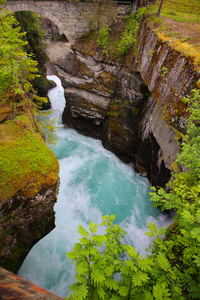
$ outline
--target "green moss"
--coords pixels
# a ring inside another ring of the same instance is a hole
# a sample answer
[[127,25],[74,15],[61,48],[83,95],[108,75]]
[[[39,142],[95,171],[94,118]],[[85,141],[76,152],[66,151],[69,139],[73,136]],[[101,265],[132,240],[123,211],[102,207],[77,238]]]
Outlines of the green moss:
[[110,121],[110,128],[112,132],[114,132],[120,139],[120,137],[122,133],[122,126],[118,123],[116,119],[112,118]]
[[92,108],[96,109],[104,115],[106,115],[106,112],[104,108],[102,106],[101,108],[101,103],[93,104],[95,103],[88,102],[85,98],[81,97],[78,97],[78,100],[82,106],[89,109],[93,109]]
[[139,107],[135,107],[135,105],[132,109],[133,114],[137,116],[138,115],[140,114],[141,109]]
[[164,36],[163,33],[159,32],[156,32],[156,34],[160,40],[164,43],[169,42],[170,40],[169,46],[187,58],[191,59],[192,62],[196,70],[199,71],[200,69],[199,64],[200,66],[200,55],[199,51],[194,48],[194,46],[187,44],[189,43],[182,42],[178,39],[176,38],[172,38]]
[[48,219],[54,219],[54,213],[53,211],[49,211],[45,214],[46,215],[42,217],[38,224],[37,229],[36,235],[35,238],[36,240],[40,240],[45,235],[47,230],[47,226],[49,223]]
[[37,91],[37,95],[41,96],[42,97],[46,97],[48,92],[49,85],[47,79],[42,76],[38,77],[36,77],[33,82],[33,86],[36,91]]
[[0,203],[10,198],[20,189],[21,193],[28,197],[33,197],[39,190],[41,188],[50,186],[55,183],[58,179],[59,164],[54,154],[46,145],[39,133],[35,132],[27,115],[22,115],[14,120],[6,122],[0,126],[0,167],[1,171],[0,180]]
[[[12,254],[7,258],[5,262],[3,262],[1,266],[10,271],[14,273],[16,273],[20,267],[22,262],[24,258],[24,253],[28,253],[26,252],[30,249],[25,249],[24,243],[23,242],[19,242],[18,244],[14,246],[12,250]],[[3,249],[3,244],[1,248],[0,250]]]
[[172,170],[174,174],[176,174],[180,172],[180,168],[177,162],[174,161],[171,165],[171,170]]
[[119,104],[114,101],[111,101],[110,105],[110,109],[108,113],[107,111],[107,115],[110,116],[114,117],[115,118],[124,118],[126,115],[125,110],[123,104]]

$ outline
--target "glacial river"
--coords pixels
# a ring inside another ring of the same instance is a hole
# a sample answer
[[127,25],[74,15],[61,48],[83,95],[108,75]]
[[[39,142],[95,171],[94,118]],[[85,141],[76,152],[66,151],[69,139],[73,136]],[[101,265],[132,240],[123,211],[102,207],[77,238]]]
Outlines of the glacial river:
[[125,242],[134,246],[141,255],[146,256],[145,250],[151,242],[151,239],[144,235],[147,230],[148,221],[154,222],[158,227],[167,226],[170,220],[157,209],[152,207],[152,203],[149,199],[150,185],[148,179],[134,172],[132,166],[123,163],[112,153],[103,148],[101,141],[80,135],[74,130],[63,127],[61,123],[61,116],[65,105],[65,101],[62,87],[59,79],[53,75],[48,77],[57,83],[57,87],[53,89],[49,92],[49,97],[54,111],[51,118],[57,118],[57,127],[56,134],[58,141],[56,145],[52,148],[60,163],[60,187],[58,196],[58,200],[54,208],[56,215],[56,228],[36,244],[29,253],[19,271],[18,275],[62,297],[69,295],[69,287],[74,281],[75,272],[73,266],[70,261],[66,258],[66,252],[71,250],[79,237],[77,230],[78,225],[81,225],[88,230],[90,220],[97,224],[101,224],[101,217],[106,214],[115,214],[116,217],[115,222],[121,226],[126,230]]

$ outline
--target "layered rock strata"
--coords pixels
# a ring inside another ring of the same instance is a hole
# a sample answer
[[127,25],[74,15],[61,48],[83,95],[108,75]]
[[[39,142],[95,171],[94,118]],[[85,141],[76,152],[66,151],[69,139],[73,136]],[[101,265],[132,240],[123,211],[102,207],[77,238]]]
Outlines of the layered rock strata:
[[173,46],[173,38],[167,42],[163,42],[157,35],[155,31],[150,28],[146,22],[142,23],[140,37],[140,42],[137,59],[135,58],[134,51],[131,51],[126,60],[126,64],[129,69],[134,71],[137,70],[140,72],[141,76],[151,93],[155,98],[159,106],[163,111],[163,117],[167,122],[167,123],[181,132],[185,132],[186,125],[185,110],[185,105],[182,101],[183,97],[189,94],[192,88],[196,87],[196,83],[200,76],[198,69],[194,67],[192,58],[186,57],[181,53],[175,50]]
[[144,22],[141,31],[139,50],[137,60],[134,53],[134,49],[128,54],[123,64],[114,60],[103,60],[99,53],[90,43],[86,44],[81,40],[72,45],[68,43],[55,43],[46,49],[50,59],[54,64],[64,86],[66,99],[66,106],[63,115],[63,123],[76,129],[81,133],[101,139],[105,147],[115,153],[125,161],[133,161],[138,172],[147,175],[153,185],[163,185],[170,179],[170,172],[180,170],[180,166],[174,163],[180,147],[181,136],[185,133],[186,125],[185,107],[181,99],[194,87],[199,75],[194,69],[191,61],[172,49],[169,44],[161,42],[153,31]]

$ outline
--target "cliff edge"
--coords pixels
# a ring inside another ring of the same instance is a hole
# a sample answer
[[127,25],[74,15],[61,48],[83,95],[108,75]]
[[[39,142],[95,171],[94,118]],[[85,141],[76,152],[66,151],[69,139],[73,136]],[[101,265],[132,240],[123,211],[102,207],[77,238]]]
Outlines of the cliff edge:
[[13,100],[12,95],[1,100],[0,109],[0,167],[1,171],[0,178],[0,222],[1,226],[0,231],[0,265],[10,271],[17,272],[26,255],[34,244],[54,228],[54,214],[53,207],[56,201],[59,183],[59,164],[57,159],[53,153],[47,146],[41,135],[42,130],[38,131],[29,104],[29,100],[25,98]]

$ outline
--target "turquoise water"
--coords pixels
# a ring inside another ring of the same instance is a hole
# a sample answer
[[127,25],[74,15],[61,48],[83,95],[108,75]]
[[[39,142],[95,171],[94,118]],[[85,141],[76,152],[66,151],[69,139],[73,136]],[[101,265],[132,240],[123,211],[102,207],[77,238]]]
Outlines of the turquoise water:
[[69,295],[69,286],[74,282],[74,269],[70,262],[66,257],[66,252],[71,250],[79,237],[77,230],[78,225],[81,225],[88,230],[90,220],[97,224],[101,223],[101,217],[106,214],[115,214],[116,217],[115,222],[125,228],[127,234],[124,241],[135,247],[143,256],[147,255],[145,250],[152,240],[143,234],[147,231],[147,226],[149,221],[153,222],[159,227],[168,225],[169,220],[157,209],[152,207],[149,198],[150,185],[148,180],[140,175],[135,173],[131,165],[124,164],[112,153],[103,148],[101,141],[86,137],[79,134],[75,130],[64,128],[61,124],[61,114],[64,108],[65,102],[63,94],[63,90],[57,77],[50,76],[57,83],[57,87],[49,92],[49,96],[51,100],[54,111],[53,116],[57,118],[57,133],[58,141],[53,150],[60,162],[60,188],[57,202],[55,206],[56,218],[56,226],[54,230],[35,245],[29,253],[18,273],[22,277],[29,280],[50,291],[62,297]]

